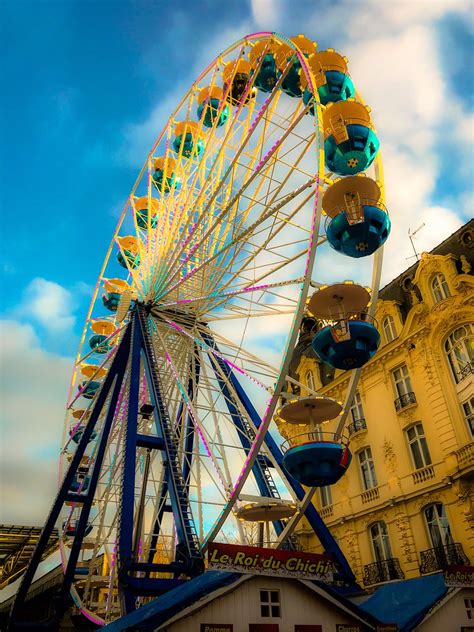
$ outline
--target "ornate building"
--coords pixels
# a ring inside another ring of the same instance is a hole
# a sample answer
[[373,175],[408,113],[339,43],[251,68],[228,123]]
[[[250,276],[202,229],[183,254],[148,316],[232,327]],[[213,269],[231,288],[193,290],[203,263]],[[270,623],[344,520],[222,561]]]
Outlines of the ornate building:
[[[366,587],[396,579],[409,578],[437,571],[447,565],[474,563],[474,364],[473,349],[474,327],[474,221],[470,221],[381,290],[376,315],[382,343],[375,357],[364,366],[347,422],[353,458],[345,476],[335,485],[317,490],[315,503],[326,523],[342,548],[358,579]],[[293,376],[301,383],[299,394],[306,395],[312,390],[342,401],[348,388],[349,374],[318,362],[310,343],[318,323],[310,317],[304,320],[292,363]],[[299,534],[306,549],[319,551],[319,542],[306,531],[303,520]],[[286,437],[291,429],[279,423],[280,432]]]

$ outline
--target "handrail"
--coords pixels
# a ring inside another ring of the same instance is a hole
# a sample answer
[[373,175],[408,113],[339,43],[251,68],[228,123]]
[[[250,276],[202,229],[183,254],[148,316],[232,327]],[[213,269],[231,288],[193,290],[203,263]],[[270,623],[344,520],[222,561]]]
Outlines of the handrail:
[[377,328],[378,324],[376,318],[370,315],[364,311],[352,311],[350,312],[344,312],[339,315],[335,315],[334,318],[318,319],[318,325],[320,322],[322,326],[321,326],[316,333],[318,333],[327,327],[335,327],[339,323],[351,321],[356,321],[367,322],[373,325]]
[[[387,208],[384,203],[379,200],[372,199],[368,198],[361,198],[357,200],[357,207],[368,206],[374,206],[388,215],[389,215]],[[347,215],[349,210],[347,206],[343,204],[339,204],[331,207],[331,216],[328,214],[326,214],[325,223],[325,228],[327,228],[327,225],[340,214],[344,213]],[[337,210],[337,214],[333,213]]]
[[349,445],[349,438],[346,428],[341,435],[335,432],[323,431],[317,429],[315,430],[309,430],[294,436],[282,443],[280,447],[284,454],[290,448],[307,443],[338,443],[346,447]]
[[414,392],[409,392],[394,400],[394,405],[397,412],[403,409],[411,404],[416,404],[417,402],[416,397]]
[[461,381],[466,378],[466,377],[472,373],[474,373],[474,362],[469,362],[462,367],[460,371],[457,372],[458,376],[459,374],[460,380],[458,381]]
[[463,549],[462,544],[458,543],[452,543],[450,544],[440,545],[424,551],[420,551],[420,574],[430,573],[441,569],[450,565],[469,565],[470,562]]
[[351,435],[362,430],[366,430],[367,428],[366,422],[365,418],[358,418],[360,419],[355,419],[347,428],[349,435]]
[[389,558],[389,559],[378,561],[364,566],[364,573],[363,582],[366,586],[390,581],[400,579],[404,579],[405,575],[401,568],[398,558]]

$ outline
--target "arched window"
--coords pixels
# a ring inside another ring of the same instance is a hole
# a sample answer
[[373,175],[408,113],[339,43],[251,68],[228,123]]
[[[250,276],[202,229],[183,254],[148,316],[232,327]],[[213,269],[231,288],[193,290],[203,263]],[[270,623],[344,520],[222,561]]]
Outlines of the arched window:
[[394,340],[397,336],[394,320],[392,316],[388,315],[383,321],[383,329],[385,338],[387,343],[389,343]]
[[356,392],[354,396],[353,402],[350,408],[350,412],[351,418],[353,423],[357,426],[357,422],[365,422],[365,416],[364,412],[361,398],[359,392]]
[[360,471],[364,490],[368,490],[377,487],[377,481],[374,464],[370,447],[367,447],[359,451],[358,456]]
[[313,373],[310,369],[309,371],[307,371],[305,379],[306,380],[306,384],[308,388],[314,391],[315,389]]
[[466,324],[453,331],[448,337],[445,343],[445,348],[456,384],[473,372],[473,364],[474,354],[473,349],[474,327],[470,324]]
[[423,427],[421,422],[413,425],[406,431],[407,440],[411,453],[413,464],[416,469],[420,469],[428,466],[432,463]]
[[439,302],[449,297],[450,295],[449,288],[447,284],[446,279],[444,275],[440,273],[433,278],[431,282],[431,287],[435,301],[435,302]]
[[470,397],[470,398],[461,404],[463,409],[464,417],[466,421],[468,428],[471,437],[474,438],[474,397]]
[[393,558],[387,529],[385,522],[380,521],[375,523],[370,526],[369,530],[374,556],[375,561],[380,562]]
[[435,503],[424,508],[424,515],[432,545],[434,548],[443,547],[454,543],[453,539],[443,503]]

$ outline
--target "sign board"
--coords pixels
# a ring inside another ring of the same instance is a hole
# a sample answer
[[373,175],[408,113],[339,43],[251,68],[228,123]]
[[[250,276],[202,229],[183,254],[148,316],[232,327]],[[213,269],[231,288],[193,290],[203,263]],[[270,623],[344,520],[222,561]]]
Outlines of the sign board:
[[233,632],[233,624],[216,624],[200,623],[200,632]]
[[333,564],[330,557],[326,555],[308,553],[299,551],[286,551],[280,550],[220,543],[209,543],[208,548],[208,558],[209,568],[239,571],[245,573],[299,578],[304,579],[316,579],[326,581],[331,581],[333,576]]
[[474,587],[474,566],[446,566],[443,572],[446,586],[457,587]]
[[336,632],[362,632],[362,629],[360,625],[356,624],[336,624]]

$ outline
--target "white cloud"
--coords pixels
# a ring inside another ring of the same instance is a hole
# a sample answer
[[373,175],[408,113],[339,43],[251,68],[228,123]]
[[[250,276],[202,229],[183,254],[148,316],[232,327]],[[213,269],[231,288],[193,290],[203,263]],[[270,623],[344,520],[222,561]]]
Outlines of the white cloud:
[[73,360],[40,349],[38,338],[31,326],[5,320],[0,322],[0,327],[2,343],[0,349],[3,374],[0,384],[0,395],[2,418],[0,449],[1,510],[0,522],[8,523],[41,525],[44,521],[55,494],[57,483],[57,466],[62,436],[64,415],[68,384]]
[[280,23],[280,19],[281,15],[280,10],[283,4],[278,0],[251,0],[252,17],[257,26],[266,30],[275,29]]
[[22,303],[19,312],[23,315],[28,316],[39,323],[49,332],[53,334],[63,334],[70,331],[74,326],[76,318],[72,313],[74,307],[72,293],[57,283],[38,277],[31,281],[25,290]]
[[423,229],[417,234],[416,245],[418,252],[431,249],[457,229],[468,214],[465,205],[468,196],[463,192],[457,197],[446,195],[441,203],[436,197],[438,180],[440,179],[446,143],[450,144],[457,154],[453,173],[458,172],[460,189],[464,178],[467,188],[471,187],[468,173],[472,173],[472,119],[459,99],[449,90],[441,62],[442,49],[435,21],[450,12],[466,13],[467,4],[462,2],[368,3],[354,17],[347,46],[344,52],[348,55],[351,74],[365,101],[371,106],[374,120],[380,137],[386,188],[386,202],[392,221],[392,232],[386,245],[382,283],[388,282],[413,263],[413,252],[408,236],[408,229],[414,230],[424,223]]
[[[424,222],[425,226],[419,234],[417,245],[420,249],[433,247],[456,229],[469,214],[466,207],[468,201],[473,160],[472,137],[474,126],[472,115],[448,85],[448,78],[441,62],[443,51],[438,30],[438,22],[450,13],[470,22],[472,4],[461,0],[410,1],[374,0],[355,3],[347,0],[334,4],[302,0],[296,3],[285,0],[251,0],[253,25],[240,24],[209,41],[206,51],[196,60],[190,78],[205,67],[214,54],[242,35],[257,28],[279,30],[292,37],[302,30],[301,16],[304,15],[304,31],[308,36],[338,48],[349,57],[349,66],[353,79],[363,98],[371,107],[380,137],[386,183],[387,204],[392,220],[392,233],[387,243],[383,277],[384,284],[410,265],[411,247],[408,234]],[[143,155],[192,80],[184,79],[173,92],[157,105],[146,121],[130,127],[125,134],[131,157]],[[435,198],[435,192],[445,156],[441,147],[444,141],[456,148],[460,186],[456,195],[445,194],[441,200]],[[330,267],[344,278],[351,278],[352,262],[348,260],[346,273],[338,257],[334,255],[335,267]],[[314,277],[318,280],[318,266],[325,273],[329,267],[329,254],[321,258],[317,257]]]
[[437,245],[441,242],[440,235],[448,236],[457,230],[461,226],[463,222],[453,210],[439,206],[431,206],[423,209],[420,215],[420,224],[424,223],[428,230],[422,229],[416,236],[419,252],[432,250]]
[[469,18],[472,4],[465,0],[419,0],[415,1],[409,0],[370,0],[365,3],[346,3],[346,6],[352,4],[353,10],[349,20],[345,20],[346,28],[346,33],[349,37],[351,33],[360,33],[368,39],[378,36],[381,31],[390,34],[398,32],[409,26],[417,24],[431,24],[446,15],[452,13],[457,13]]
[[382,138],[409,147],[418,155],[426,152],[432,139],[433,129],[443,114],[445,86],[437,60],[438,54],[432,31],[424,26],[415,26],[400,33],[367,41],[360,41],[348,47],[351,73],[364,99],[373,109],[374,120],[381,133]]

